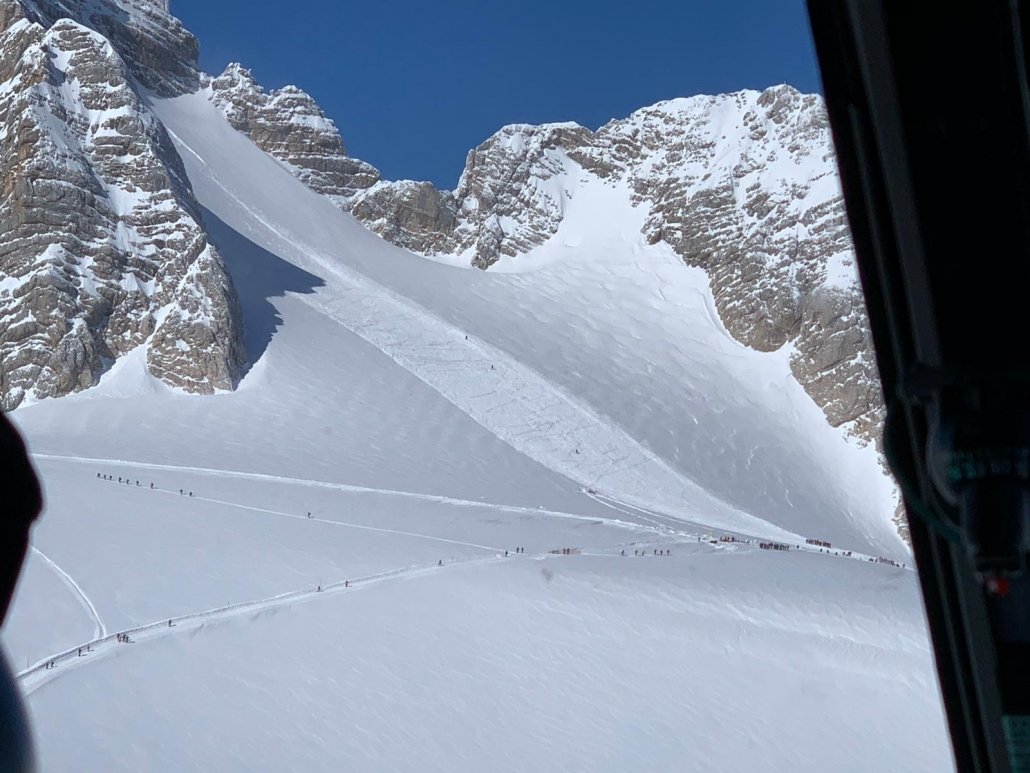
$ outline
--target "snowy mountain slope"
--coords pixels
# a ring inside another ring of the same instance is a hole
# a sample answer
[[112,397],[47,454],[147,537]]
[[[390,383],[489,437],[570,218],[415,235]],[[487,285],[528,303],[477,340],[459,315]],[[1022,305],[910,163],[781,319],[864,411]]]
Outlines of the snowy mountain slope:
[[[588,486],[618,485],[618,495],[677,515],[715,517],[726,505],[796,534],[829,533],[830,538],[884,554],[902,549],[887,519],[893,508],[892,489],[880,470],[873,450],[854,447],[832,428],[791,377],[785,352],[762,354],[737,344],[719,323],[703,273],[684,268],[666,248],[642,244],[639,221],[621,214],[618,190],[596,188],[597,198],[580,197],[582,219],[571,209],[554,244],[527,258],[546,268],[526,273],[468,272],[424,261],[383,243],[302,185],[228,126],[200,94],[157,103],[153,107],[175,138],[199,198],[220,220],[268,250],[324,278],[328,286],[308,297],[330,316],[380,348],[520,450]],[[525,395],[527,379],[538,377],[555,389],[553,399],[527,401],[514,418],[521,423],[525,411],[542,412],[545,432],[529,435],[502,406]],[[597,425],[614,432],[611,448],[588,434]],[[667,465],[676,476],[664,485],[657,471]],[[556,406],[573,404],[577,408],[563,420]],[[424,337],[439,329],[439,340],[428,348]],[[820,470],[821,487],[810,486],[813,470]],[[652,466],[629,482],[641,463]],[[440,351],[441,365],[432,362],[432,352]]]
[[[81,657],[72,656],[25,679],[45,770],[324,770],[380,768],[403,770],[622,770],[628,766],[657,770],[787,769],[863,771],[875,768],[926,771],[948,769],[948,750],[915,585],[905,570],[809,552],[766,553],[749,544],[704,545],[639,524],[521,514],[484,506],[479,512],[367,497],[359,507],[345,492],[324,493],[318,505],[374,523],[384,532],[357,532],[295,514],[274,515],[278,501],[307,505],[310,492],[294,484],[193,477],[166,470],[159,492],[95,480],[94,464],[42,460],[44,475],[64,492],[48,511],[44,539],[86,591],[113,632],[142,612],[161,625],[132,635],[133,644],[97,645]],[[278,593],[302,591],[292,602],[269,601],[234,614],[162,623],[176,611],[211,609],[213,598],[235,592],[232,602],[256,598],[261,583]],[[75,548],[90,531],[118,535],[96,559]],[[14,611],[41,607],[43,585],[23,584]],[[206,500],[185,503],[173,488],[187,479]],[[570,544],[583,550],[576,556],[549,555],[548,550]],[[156,471],[124,465],[104,472],[150,475]],[[526,540],[526,556],[499,550]],[[72,505],[73,496],[91,503],[87,513]],[[424,535],[401,539],[385,529]],[[372,568],[385,577],[361,581]]]
[[554,237],[574,200],[601,184],[628,190],[619,208],[639,208],[647,215],[640,229],[650,243],[667,243],[685,263],[707,271],[720,317],[735,339],[766,352],[791,344],[791,371],[833,423],[867,440],[877,440],[882,422],[881,397],[824,106],[818,95],[804,95],[787,86],[665,101],[592,131],[573,123],[506,126],[470,152],[455,191],[439,191],[428,183],[382,181],[377,170],[348,155],[338,131],[309,96],[294,88],[268,94],[237,64],[210,84],[212,98],[232,123],[311,186],[391,242],[424,255],[487,269],[505,261],[509,270],[531,270],[524,256]]

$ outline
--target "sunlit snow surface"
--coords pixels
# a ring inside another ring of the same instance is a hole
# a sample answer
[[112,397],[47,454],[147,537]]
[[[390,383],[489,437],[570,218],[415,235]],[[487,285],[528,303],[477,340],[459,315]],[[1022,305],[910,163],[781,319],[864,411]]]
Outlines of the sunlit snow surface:
[[[253,364],[236,392],[200,399],[177,394],[146,376],[142,350],[120,360],[93,391],[16,411],[47,487],[48,504],[4,639],[30,702],[45,771],[513,770],[943,770],[951,764],[918,592],[912,571],[869,562],[869,555],[909,561],[889,522],[893,496],[872,452],[844,441],[791,378],[785,352],[760,355],[733,342],[715,316],[705,278],[662,248],[644,246],[623,190],[584,186],[556,237],[529,256],[484,274],[418,258],[382,243],[234,132],[200,94],[154,105],[176,140],[211,230],[241,292]],[[698,537],[725,532],[795,543],[810,535],[863,555],[849,558],[809,551],[767,552],[752,544],[709,544]]]

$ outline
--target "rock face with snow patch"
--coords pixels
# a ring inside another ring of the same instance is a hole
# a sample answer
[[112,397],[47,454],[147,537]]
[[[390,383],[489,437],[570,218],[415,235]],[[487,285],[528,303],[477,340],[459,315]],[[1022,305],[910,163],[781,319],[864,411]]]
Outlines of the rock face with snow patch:
[[608,175],[630,184],[634,205],[648,208],[644,234],[649,242],[666,241],[687,263],[706,270],[721,319],[733,337],[753,348],[768,352],[790,343],[792,372],[836,426],[845,425],[862,438],[875,438],[882,420],[881,400],[865,309],[854,266],[853,248],[840,193],[828,122],[821,98],[781,86],[762,91],[676,100],[645,109],[599,129],[590,145],[570,152],[589,168],[614,167]]
[[183,27],[180,21],[168,14],[168,0],[20,0],[24,15],[30,20],[48,28],[62,18],[72,19],[99,33],[113,45],[134,77],[146,87],[165,97],[196,91],[199,86],[200,71],[198,66],[199,46],[196,38]]
[[556,233],[563,219],[565,202],[571,194],[564,178],[564,147],[575,147],[587,138],[591,132],[572,123],[540,126],[512,125],[502,129],[468,154],[464,171],[454,192],[440,191],[427,182],[383,182],[350,202],[350,211],[373,231],[403,247],[426,255],[449,254],[464,256],[475,268],[487,269],[503,257],[515,258],[539,246]]
[[[178,157],[164,129],[141,102],[132,77],[143,65],[130,68],[103,35],[70,19],[58,19],[49,28],[33,21],[72,4],[0,2],[0,172],[3,185],[0,220],[0,394],[4,409],[14,408],[27,396],[39,398],[63,395],[92,385],[110,361],[146,342],[148,370],[169,384],[200,394],[231,388],[244,358],[241,318],[234,286],[200,225],[200,214]],[[142,2],[130,8],[149,13]],[[169,50],[152,60],[176,56]]]

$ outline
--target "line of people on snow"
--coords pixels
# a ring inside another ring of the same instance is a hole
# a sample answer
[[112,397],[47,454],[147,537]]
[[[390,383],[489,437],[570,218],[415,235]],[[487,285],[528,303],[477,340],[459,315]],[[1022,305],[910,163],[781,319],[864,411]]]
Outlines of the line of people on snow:
[[[111,475],[104,474],[97,472],[97,479],[113,482],[117,481],[118,484],[133,485],[133,479],[126,477],[124,478],[120,476],[116,477]],[[179,488],[179,495],[193,497],[194,495],[192,491]],[[153,482],[150,482],[148,488],[155,491],[157,488]],[[135,487],[142,487],[140,480],[135,480]],[[310,512],[307,517],[311,517]]]

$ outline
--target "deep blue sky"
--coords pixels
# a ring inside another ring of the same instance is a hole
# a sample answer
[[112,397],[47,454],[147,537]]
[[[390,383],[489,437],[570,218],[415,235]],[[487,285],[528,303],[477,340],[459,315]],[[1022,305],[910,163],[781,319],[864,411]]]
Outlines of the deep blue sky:
[[429,179],[444,189],[454,187],[468,151],[506,123],[573,120],[593,128],[636,109],[670,97],[764,87],[785,82],[807,92],[820,89],[803,0],[522,0],[503,3],[479,0],[172,0],[172,10],[200,40],[203,69],[217,75],[229,61],[241,61],[267,89],[293,83],[310,92],[341,130],[350,153],[379,167],[386,178]]

